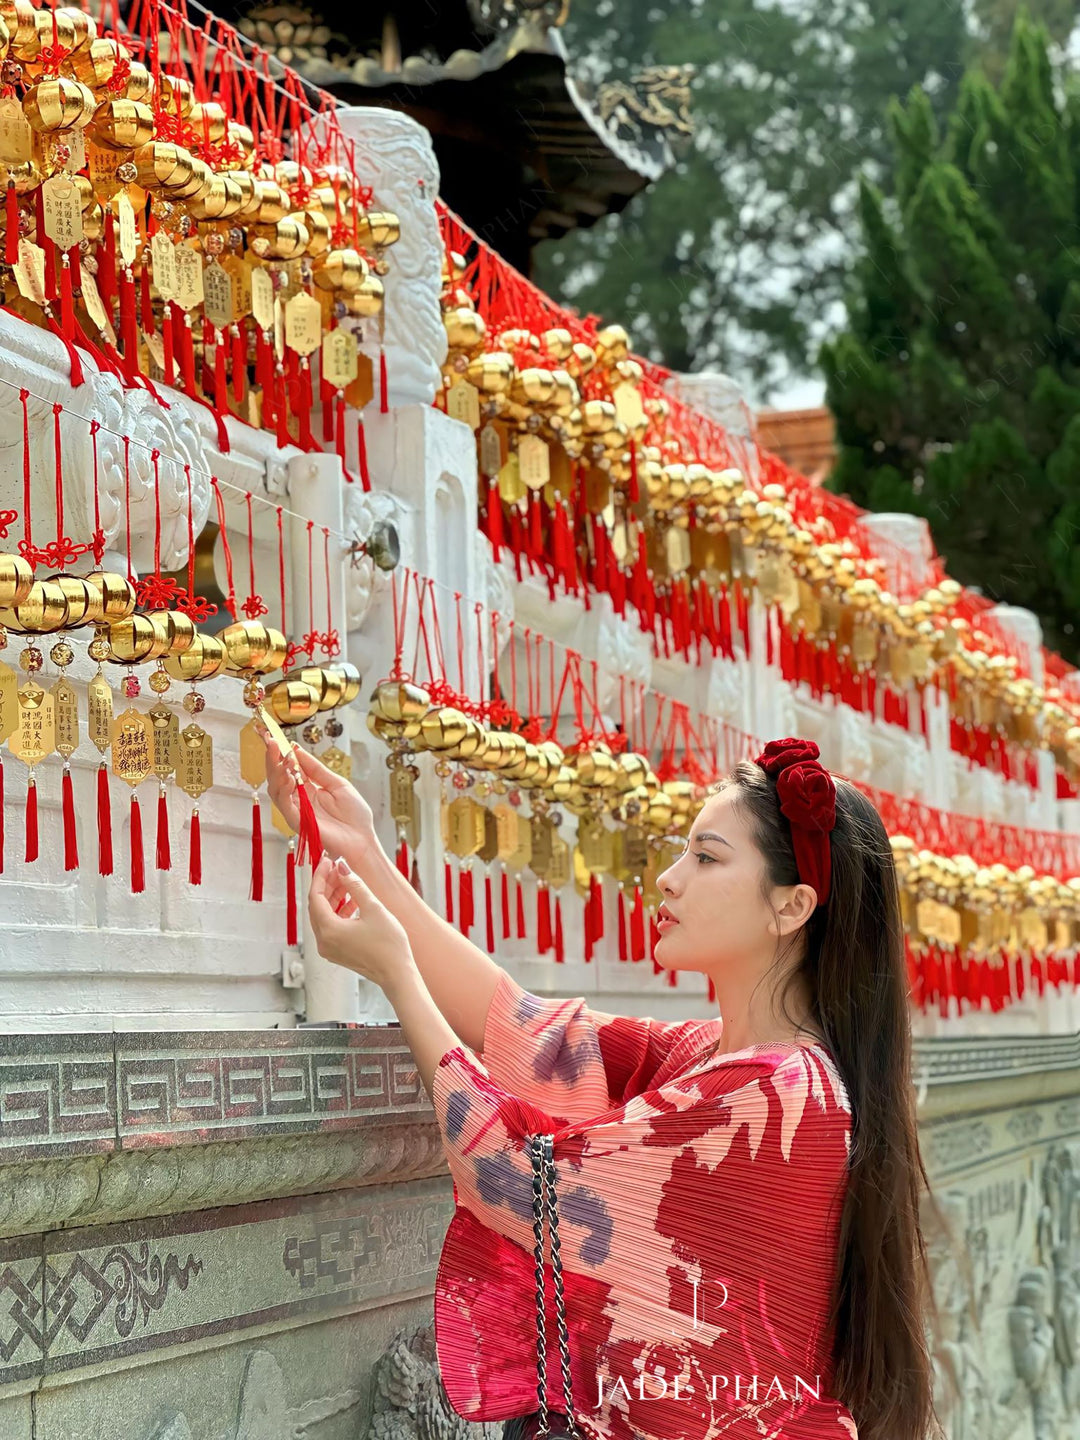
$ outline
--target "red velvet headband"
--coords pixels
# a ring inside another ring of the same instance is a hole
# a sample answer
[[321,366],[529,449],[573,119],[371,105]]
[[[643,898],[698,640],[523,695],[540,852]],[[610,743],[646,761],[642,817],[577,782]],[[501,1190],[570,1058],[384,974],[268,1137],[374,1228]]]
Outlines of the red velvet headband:
[[790,824],[795,857],[800,881],[813,887],[820,906],[825,903],[829,895],[831,879],[831,843],[828,836],[836,824],[835,785],[829,772],[818,763],[819,749],[814,741],[792,737],[770,742],[756,758],[756,763],[775,779],[781,811]]

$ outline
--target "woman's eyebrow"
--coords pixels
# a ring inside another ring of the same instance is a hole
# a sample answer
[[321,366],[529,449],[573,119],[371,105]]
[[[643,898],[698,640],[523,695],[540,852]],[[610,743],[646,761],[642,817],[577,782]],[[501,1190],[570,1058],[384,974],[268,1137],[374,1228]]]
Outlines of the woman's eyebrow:
[[734,847],[722,836],[713,832],[701,832],[695,837],[697,841],[714,841],[727,846],[733,849]]

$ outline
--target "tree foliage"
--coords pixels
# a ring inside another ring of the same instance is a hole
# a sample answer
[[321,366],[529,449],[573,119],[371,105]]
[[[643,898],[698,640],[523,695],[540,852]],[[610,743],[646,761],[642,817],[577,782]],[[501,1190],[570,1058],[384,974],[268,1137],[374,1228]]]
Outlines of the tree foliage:
[[938,134],[927,97],[917,88],[891,111],[897,193],[891,201],[869,180],[860,187],[863,247],[854,270],[847,329],[821,351],[829,404],[836,418],[840,457],[828,486],[872,509],[902,510],[926,516],[952,575],[993,597],[1030,608],[1041,617],[1048,643],[1076,658],[1080,617],[1080,88],[1051,67],[1048,31],[1020,13],[999,85],[977,67],[964,74],[952,113]]
[[805,376],[822,337],[843,323],[841,300],[860,170],[887,182],[889,97],[922,84],[931,124],[948,112],[963,65],[966,26],[962,7],[947,0],[799,0],[798,4],[775,0],[573,0],[565,40],[574,65],[611,78],[624,78],[645,64],[694,62],[697,68],[692,95],[696,137],[675,169],[633,201],[624,213],[537,249],[534,275],[544,288],[567,301],[630,325],[637,348],[680,370],[717,366],[752,384],[760,397],[792,371]]

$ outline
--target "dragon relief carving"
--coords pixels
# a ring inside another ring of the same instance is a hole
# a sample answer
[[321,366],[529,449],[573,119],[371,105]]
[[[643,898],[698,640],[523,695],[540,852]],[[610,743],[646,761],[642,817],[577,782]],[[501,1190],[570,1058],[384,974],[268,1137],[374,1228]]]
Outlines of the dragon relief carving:
[[304,1440],[327,1421],[357,1411],[356,1428],[345,1431],[339,1423],[333,1434],[350,1434],[357,1440],[501,1440],[502,1422],[474,1423],[461,1418],[451,1408],[439,1375],[432,1324],[399,1330],[372,1368],[368,1384],[345,1387],[323,1397],[291,1404],[286,1376],[276,1358],[267,1349],[252,1349],[245,1359],[234,1415],[221,1432],[198,1437],[184,1412],[170,1411],[155,1423],[145,1440]]
[[670,143],[687,140],[694,130],[690,112],[690,83],[696,68],[693,64],[649,66],[634,73],[626,80],[609,81],[597,89],[596,106],[599,117],[611,133],[624,140],[641,146],[662,138]]

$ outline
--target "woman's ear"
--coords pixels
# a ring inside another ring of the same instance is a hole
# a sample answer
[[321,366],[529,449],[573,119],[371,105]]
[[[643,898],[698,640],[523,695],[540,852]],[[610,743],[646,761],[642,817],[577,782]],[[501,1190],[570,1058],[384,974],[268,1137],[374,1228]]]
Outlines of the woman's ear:
[[808,921],[817,905],[816,891],[810,886],[801,883],[789,889],[786,898],[777,908],[777,914],[779,918],[779,935],[788,934],[795,931]]

